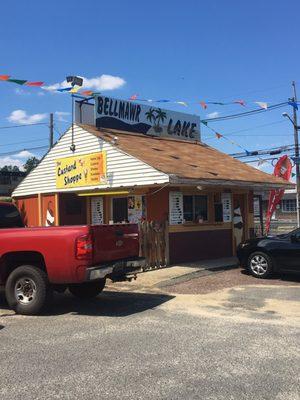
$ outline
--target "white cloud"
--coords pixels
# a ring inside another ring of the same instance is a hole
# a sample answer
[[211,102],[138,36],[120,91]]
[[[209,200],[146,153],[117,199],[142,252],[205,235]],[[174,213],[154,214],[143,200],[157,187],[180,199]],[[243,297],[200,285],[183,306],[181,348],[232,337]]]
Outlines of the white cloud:
[[56,111],[55,114],[57,117],[58,121],[65,122],[71,122],[67,120],[69,119],[65,119],[70,115],[70,112]]
[[31,94],[31,93],[22,89],[18,88],[16,88],[15,91],[16,94],[19,95],[23,95],[30,96]]
[[[117,89],[125,85],[126,81],[121,77],[104,74],[100,76],[89,79],[83,76],[83,82],[82,89],[88,89],[98,91],[112,90]],[[55,83],[51,85],[41,87],[44,89],[51,92],[60,89],[70,87],[70,83],[65,80],[60,83]]]
[[26,111],[22,110],[14,110],[7,119],[10,122],[20,124],[28,124],[37,123],[42,121],[48,117],[48,114],[38,114],[28,115]]
[[12,156],[14,158],[19,158],[23,159],[23,158],[27,159],[27,158],[35,156],[34,154],[26,150],[24,150]]
[[20,170],[24,170],[23,164],[24,166],[24,160],[19,159],[10,157],[6,156],[8,157],[0,157],[0,167],[2,167],[6,165],[18,166]]
[[216,111],[211,113],[210,113],[205,116],[208,118],[217,118],[220,114],[220,113]]

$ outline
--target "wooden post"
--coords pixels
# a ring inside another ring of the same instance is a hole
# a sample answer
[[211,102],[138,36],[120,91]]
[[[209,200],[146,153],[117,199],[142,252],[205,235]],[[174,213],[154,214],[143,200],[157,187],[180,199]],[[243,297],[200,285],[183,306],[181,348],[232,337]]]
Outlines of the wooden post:
[[42,226],[42,197],[41,193],[38,193],[38,226]]
[[165,223],[165,253],[166,265],[168,266],[170,263],[170,257],[169,240],[169,224],[167,220]]
[[88,195],[86,198],[86,221],[88,225],[90,225],[92,221],[91,220],[91,199]]
[[59,193],[55,193],[55,225],[58,226],[60,225],[59,210]]

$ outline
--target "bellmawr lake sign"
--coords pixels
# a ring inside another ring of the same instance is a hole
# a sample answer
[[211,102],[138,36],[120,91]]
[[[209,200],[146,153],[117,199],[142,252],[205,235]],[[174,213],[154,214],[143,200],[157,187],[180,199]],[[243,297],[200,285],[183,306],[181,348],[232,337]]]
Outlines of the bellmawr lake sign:
[[129,101],[102,96],[95,97],[95,123],[97,128],[107,128],[119,130],[151,136],[167,137],[193,141],[200,141],[200,118],[195,115],[182,113],[159,108],[160,107],[150,106]]

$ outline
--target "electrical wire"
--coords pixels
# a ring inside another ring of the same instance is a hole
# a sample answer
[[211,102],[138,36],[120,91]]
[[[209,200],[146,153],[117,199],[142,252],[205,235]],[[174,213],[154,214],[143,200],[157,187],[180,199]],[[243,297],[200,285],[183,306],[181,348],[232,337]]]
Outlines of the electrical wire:
[[[237,133],[249,131],[259,128],[283,123],[287,122],[283,119],[281,120],[280,120],[265,124],[256,125],[250,128],[243,129],[232,131],[230,132],[232,133],[225,135],[228,136],[246,136],[248,135],[235,135],[235,133]],[[260,135],[252,134],[248,136],[271,136],[271,135]],[[211,137],[203,138],[204,140],[209,139],[216,139],[215,135],[214,137]],[[272,135],[273,136],[284,136],[280,134],[276,135]]]
[[30,126],[45,125],[50,125],[47,123],[34,123],[30,124],[22,124],[18,125],[6,126],[0,126],[0,129],[4,129],[17,128]]
[[21,141],[12,143],[0,144],[1,148],[2,147],[13,145],[28,143],[38,142],[46,140],[48,138],[44,138],[42,139],[31,140],[25,141]]
[[30,148],[20,149],[13,151],[4,153],[0,153],[0,156],[5,156],[17,154],[24,151],[28,151],[39,150],[47,149],[50,147],[48,146],[41,146],[37,147],[34,147]]
[[255,114],[262,113],[274,110],[275,109],[281,108],[287,105],[289,103],[287,102],[284,102],[269,106],[266,110],[261,108],[248,111],[241,113],[233,114],[221,117],[218,117],[206,119],[200,121],[206,123],[211,122],[223,121],[225,120],[234,119]]

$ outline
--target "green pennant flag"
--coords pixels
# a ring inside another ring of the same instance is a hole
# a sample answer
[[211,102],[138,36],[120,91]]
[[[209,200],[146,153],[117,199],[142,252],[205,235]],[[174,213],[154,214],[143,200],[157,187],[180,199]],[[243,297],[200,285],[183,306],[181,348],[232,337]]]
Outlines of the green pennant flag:
[[207,126],[207,122],[202,120],[201,119],[201,123]]
[[15,83],[21,85],[25,84],[27,81],[27,80],[12,79],[8,79],[7,81]]
[[297,175],[294,173],[292,173],[292,177],[295,177]]

